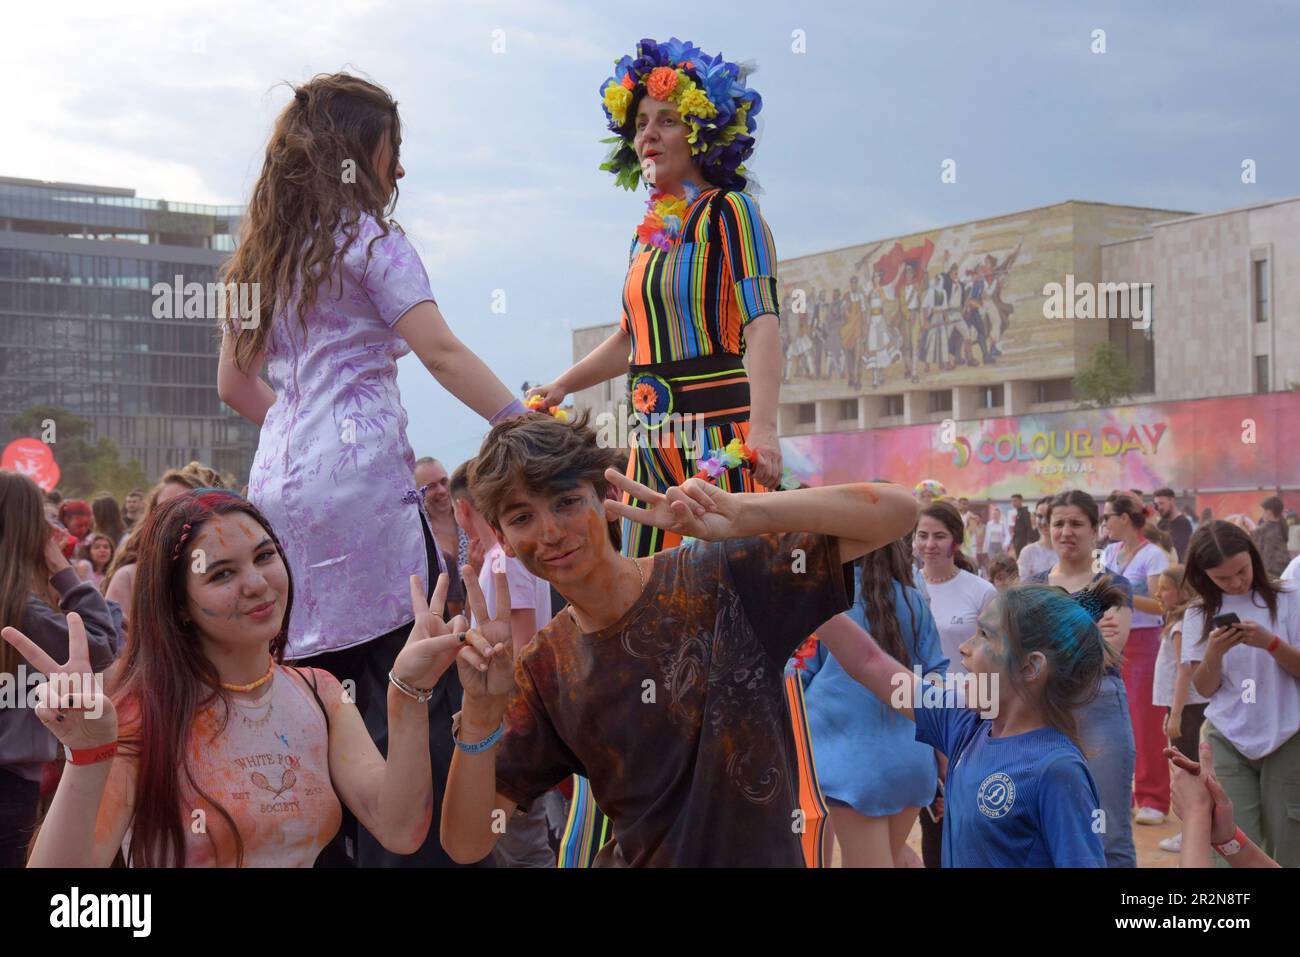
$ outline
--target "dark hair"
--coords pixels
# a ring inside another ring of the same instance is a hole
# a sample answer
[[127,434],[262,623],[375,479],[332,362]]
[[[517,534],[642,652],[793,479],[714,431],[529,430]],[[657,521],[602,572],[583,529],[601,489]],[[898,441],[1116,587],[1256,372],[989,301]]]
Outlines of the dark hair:
[[454,498],[469,496],[470,472],[476,460],[472,458],[457,466],[449,479],[449,494]]
[[1035,503],[1035,512],[1040,505],[1048,505],[1048,515],[1050,519],[1050,512],[1051,504],[1053,500],[1053,496],[1049,495],[1041,498]]
[[1279,516],[1285,511],[1285,504],[1282,498],[1275,496],[1270,496],[1261,502],[1261,507],[1268,512]]
[[126,533],[126,528],[119,505],[110,493],[104,493],[93,500],[91,505],[94,524],[94,530],[104,535],[110,539],[115,548]]
[[1176,498],[1175,492],[1171,488],[1163,487],[1153,491],[1153,498],[1161,497]]
[[[520,484],[535,494],[546,495],[580,481],[591,482],[600,501],[608,497],[611,487],[604,475],[606,468],[618,468],[622,456],[615,450],[602,449],[593,430],[588,426],[589,414],[584,409],[573,421],[564,422],[548,414],[532,413],[517,416],[497,424],[484,440],[469,476],[470,489],[475,506],[493,528],[500,530],[499,517],[502,504],[515,486]],[[610,521],[610,539],[618,549],[621,539],[620,521]]]
[[1207,506],[1202,509],[1200,518],[1201,522],[1208,522],[1214,519],[1212,509]]
[[927,516],[943,524],[954,540],[953,562],[960,569],[972,573],[976,572],[975,566],[961,549],[965,532],[964,522],[958,509],[948,501],[936,499],[929,505],[921,509],[918,517]]
[[1139,498],[1128,492],[1120,491],[1114,491],[1106,500],[1114,512],[1127,517],[1136,531],[1141,532],[1146,520],[1146,514],[1145,507]]
[[1023,692],[1019,664],[1032,652],[1042,653],[1047,661],[1048,675],[1039,704],[1044,721],[1079,744],[1074,710],[1095,697],[1106,661],[1104,642],[1088,611],[1061,588],[1037,584],[1023,584],[1011,588],[994,599],[1008,638],[1006,653],[1010,666],[1007,670],[1012,684]]
[[1212,618],[1219,613],[1224,592],[1210,579],[1208,571],[1221,565],[1228,559],[1245,552],[1249,552],[1252,571],[1252,591],[1264,600],[1272,619],[1276,620],[1280,588],[1269,578],[1261,556],[1248,533],[1234,524],[1223,520],[1213,520],[1200,526],[1193,534],[1188,545],[1184,579],[1199,596],[1204,613],[1200,640],[1205,641],[1212,627]]
[[[858,561],[862,584],[856,601],[863,610],[870,633],[883,650],[906,668],[911,668],[912,658],[900,628],[895,599],[894,581],[908,588],[914,587],[912,550],[909,538],[901,538],[862,556]],[[917,621],[917,609],[909,608],[914,629]]]
[[1098,527],[1100,520],[1096,502],[1092,495],[1080,489],[1071,489],[1059,493],[1052,498],[1049,505],[1049,522],[1052,512],[1058,507],[1073,506],[1078,508],[1082,511],[1095,531]]
[[1019,575],[1019,567],[1016,560],[1007,555],[1003,554],[992,560],[988,568],[989,580],[991,581],[1001,574],[1010,574],[1014,576],[1018,579]]
[[293,602],[291,567],[272,528],[256,507],[230,490],[198,489],[178,496],[154,508],[132,540],[138,540],[138,571],[129,612],[130,634],[111,693],[121,721],[120,737],[124,754],[137,762],[129,864],[139,867],[184,865],[188,818],[182,819],[182,780],[215,809],[234,835],[236,867],[242,865],[244,844],[233,819],[213,795],[205,794],[194,779],[189,760],[192,727],[199,712],[219,697],[227,709],[216,734],[220,734],[230,716],[230,701],[220,687],[219,673],[203,652],[193,626],[183,618],[191,564],[184,543],[193,541],[207,520],[236,512],[248,515],[266,531],[285,566],[288,584],[283,625],[267,649],[277,664],[283,660]]

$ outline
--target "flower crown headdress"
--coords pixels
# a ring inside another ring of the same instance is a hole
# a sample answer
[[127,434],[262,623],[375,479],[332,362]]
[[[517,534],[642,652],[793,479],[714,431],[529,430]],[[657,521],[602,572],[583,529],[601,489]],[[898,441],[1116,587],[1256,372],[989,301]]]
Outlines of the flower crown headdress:
[[617,135],[601,141],[614,144],[602,168],[614,174],[616,184],[634,191],[641,181],[641,167],[633,145],[635,117],[628,114],[636,91],[640,86],[654,99],[675,103],[689,131],[687,137],[695,163],[710,182],[725,189],[744,190],[747,180],[744,164],[753,151],[757,126],[755,117],[761,109],[761,96],[744,84],[751,67],[724,61],[721,55],[710,57],[692,43],[673,38],[663,43],[644,38],[638,44],[636,58],[625,56],[616,62],[614,75],[603,81],[600,90],[609,130]]

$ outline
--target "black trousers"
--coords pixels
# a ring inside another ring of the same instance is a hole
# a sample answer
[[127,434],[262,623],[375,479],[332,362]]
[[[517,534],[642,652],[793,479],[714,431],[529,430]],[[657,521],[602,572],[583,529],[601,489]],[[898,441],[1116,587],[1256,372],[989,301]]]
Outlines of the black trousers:
[[40,781],[30,781],[0,767],[0,868],[21,868],[25,866],[28,845],[34,832],[37,820],[40,786]]
[[[434,817],[424,844],[412,855],[400,855],[386,850],[344,807],[342,824],[336,837],[320,854],[316,867],[377,867],[396,868],[459,867],[441,847],[439,832],[442,800],[455,747],[451,734],[452,715],[461,709],[462,690],[454,662],[438,683],[428,704]],[[387,756],[388,734],[387,703],[388,675],[411,630],[408,624],[364,644],[295,661],[295,666],[325,669],[341,682],[351,679],[355,685],[355,702],[380,753]],[[433,537],[426,525],[424,529],[429,568],[436,572],[438,565]],[[490,867],[494,865],[490,856],[470,867]],[[437,574],[428,575],[430,594]]]

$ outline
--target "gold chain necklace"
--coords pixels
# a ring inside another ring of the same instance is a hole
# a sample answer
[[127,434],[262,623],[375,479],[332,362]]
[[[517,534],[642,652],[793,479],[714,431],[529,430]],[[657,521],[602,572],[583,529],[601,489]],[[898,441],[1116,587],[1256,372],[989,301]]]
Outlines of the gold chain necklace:
[[[638,561],[630,556],[626,556],[632,562],[638,573],[640,587],[638,597],[645,587],[645,579],[643,569]],[[579,631],[583,633],[583,628],[579,623],[572,604],[566,606],[572,621]]]
[[241,707],[239,712],[242,721],[247,725],[255,730],[258,730],[266,726],[272,716],[273,710],[273,700],[268,703],[267,711],[261,718],[255,719],[251,719],[246,715]]

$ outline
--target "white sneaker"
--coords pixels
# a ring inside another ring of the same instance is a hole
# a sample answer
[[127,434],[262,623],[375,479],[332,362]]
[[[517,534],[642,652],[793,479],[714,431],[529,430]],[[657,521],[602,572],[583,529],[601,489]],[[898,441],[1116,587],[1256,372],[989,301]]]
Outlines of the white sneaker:
[[1180,832],[1172,836],[1159,841],[1158,845],[1162,850],[1173,853],[1181,853],[1182,835]]
[[1166,815],[1154,808],[1144,806],[1139,808],[1136,813],[1135,819],[1136,823],[1146,825],[1159,825],[1164,823]]

